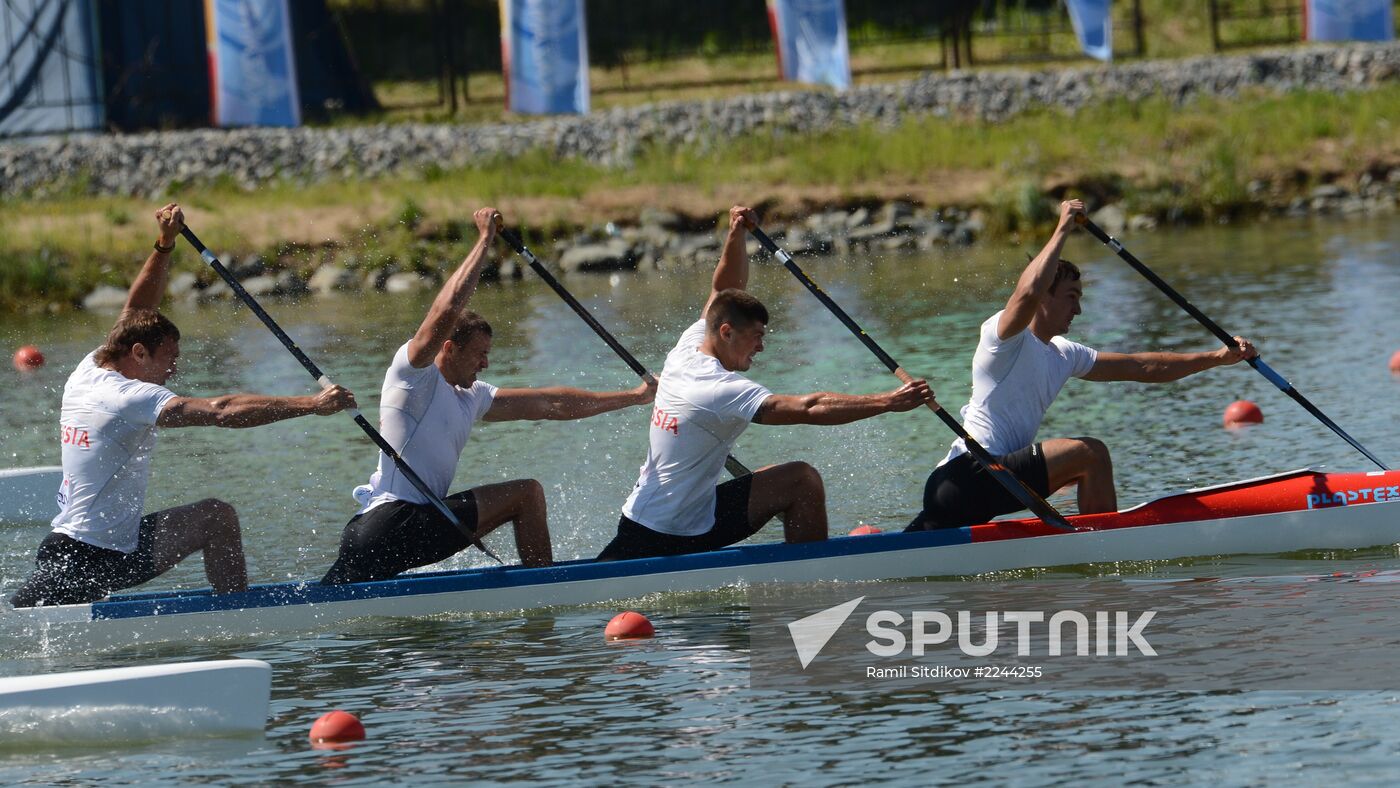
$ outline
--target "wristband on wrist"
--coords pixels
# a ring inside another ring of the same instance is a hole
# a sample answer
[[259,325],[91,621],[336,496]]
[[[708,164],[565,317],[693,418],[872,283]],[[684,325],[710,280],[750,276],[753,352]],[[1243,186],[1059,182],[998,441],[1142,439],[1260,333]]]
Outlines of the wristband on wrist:
[[164,254],[170,254],[175,248],[175,242],[166,247],[160,245],[159,239],[157,239],[152,247],[158,252]]

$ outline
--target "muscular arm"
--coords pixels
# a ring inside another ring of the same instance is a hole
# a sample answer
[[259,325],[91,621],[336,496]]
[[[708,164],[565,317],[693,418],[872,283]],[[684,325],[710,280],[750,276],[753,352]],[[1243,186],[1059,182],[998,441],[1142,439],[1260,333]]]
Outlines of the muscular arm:
[[483,418],[487,421],[542,420],[569,420],[585,418],[619,409],[652,401],[655,395],[655,384],[645,383],[629,391],[597,392],[565,387],[555,387],[528,389],[499,389],[491,406]]
[[998,339],[1005,340],[1022,332],[1030,325],[1041,302],[1048,294],[1059,265],[1059,255],[1069,233],[1075,228],[1074,215],[1083,211],[1083,204],[1076,200],[1062,203],[1060,222],[1049,240],[1041,251],[1024,269],[1010,298],[998,322]]
[[476,288],[496,231],[495,209],[487,207],[475,211],[474,218],[480,233],[479,239],[450,278],[446,281],[434,300],[424,320],[408,344],[408,357],[412,366],[421,370],[431,364],[443,343],[450,337],[461,309],[465,307]]
[[716,293],[726,289],[746,289],[749,276],[749,264],[746,246],[746,229],[755,225],[756,218],[752,210],[741,206],[735,206],[730,209],[730,224],[721,253],[720,259],[712,279],[712,289],[702,312],[702,318],[706,315]]
[[1129,381],[1151,383],[1171,382],[1218,366],[1235,363],[1239,358],[1232,357],[1226,348],[1218,351],[1191,353],[1152,352],[1125,354],[1100,352],[1094,365],[1085,379],[1092,381]]
[[[171,254],[153,250],[132,284],[124,309],[157,308],[164,296],[169,275]],[[170,247],[174,245],[184,224],[183,212],[177,204],[171,203],[161,208],[156,214],[158,226],[158,244],[163,247]]]
[[251,394],[232,394],[209,398],[177,397],[168,401],[158,416],[156,424],[160,427],[177,427],[210,426],[232,428],[253,427],[307,415],[329,415],[355,406],[353,394],[339,386],[332,386],[315,395],[292,397],[279,397]]
[[772,395],[765,399],[752,420],[763,425],[790,425],[794,424],[835,425],[850,423],[889,412],[905,412],[925,403],[934,403],[933,393],[924,380],[916,379],[891,392],[865,395],[856,395],[828,392],[819,392],[801,395]]

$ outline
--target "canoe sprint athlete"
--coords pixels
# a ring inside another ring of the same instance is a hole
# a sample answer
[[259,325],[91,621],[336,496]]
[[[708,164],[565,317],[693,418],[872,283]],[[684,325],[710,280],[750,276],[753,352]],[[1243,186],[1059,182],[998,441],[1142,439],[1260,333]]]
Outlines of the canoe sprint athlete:
[[[499,389],[477,378],[487,368],[493,329],[481,315],[465,309],[485,266],[500,216],[494,208],[484,207],[473,214],[480,235],[477,243],[441,289],[413,338],[397,349],[385,377],[381,394],[380,430],[387,441],[478,539],[507,522],[513,522],[517,549],[525,567],[547,566],[553,563],[543,488],[534,478],[485,485],[448,495],[458,463],[476,421],[573,420],[652,402],[656,385],[644,383],[628,391],[596,392],[564,387]],[[362,507],[344,529],[338,558],[321,582],[335,584],[387,579],[407,570],[441,561],[470,546],[471,542],[407,481],[387,455],[380,451],[378,467],[368,482],[353,492]]]
[[742,376],[762,350],[769,316],[761,301],[744,291],[750,274],[745,245],[746,229],[756,225],[750,209],[737,205],[730,210],[728,232],[701,319],[689,327],[666,358],[649,429],[649,450],[635,487],[624,504],[615,539],[599,554],[599,561],[701,552],[720,548],[747,539],[777,515],[785,515],[784,535],[787,542],[819,541],[828,537],[824,484],[818,470],[804,462],[787,462],[718,484],[727,455],[750,423],[773,425],[804,424],[833,425],[849,423],[889,412],[907,412],[934,399],[926,382],[918,379],[885,394],[857,395],[822,392],[800,395],[778,395]]
[[38,550],[35,571],[10,600],[14,607],[85,603],[102,599],[112,591],[140,585],[162,574],[193,553],[202,551],[206,575],[215,593],[237,592],[247,588],[247,575],[238,515],[229,503],[212,498],[142,516],[158,427],[251,427],[307,415],[329,415],[356,405],[352,393],[335,385],[313,396],[288,397],[236,394],[207,398],[179,397],[164,386],[176,372],[180,332],[157,308],[166,290],[171,254],[185,222],[180,206],[171,203],[157,211],[158,241],[131,287],[125,306],[102,346],[84,358],[66,382],[61,406],[60,431],[63,478],[58,496],[59,512]]
[[[1117,503],[1110,452],[1103,442],[1092,437],[1060,438],[1035,443],[1036,433],[1050,405],[1070,376],[1092,381],[1171,382],[1214,367],[1234,364],[1258,354],[1248,339],[1234,337],[1237,346],[1196,353],[1147,352],[1128,354],[1101,352],[1064,338],[1074,317],[1081,314],[1082,285],[1078,267],[1058,256],[1084,205],[1079,199],[1062,202],[1058,225],[1048,243],[1024,270],[1005,308],[983,322],[972,364],[973,394],[960,415],[969,435],[1042,497],[1069,484],[1077,485],[1079,513],[1116,512]],[[959,438],[926,481],[922,511],[906,530],[950,528],[982,523],[1024,507],[969,454]]]

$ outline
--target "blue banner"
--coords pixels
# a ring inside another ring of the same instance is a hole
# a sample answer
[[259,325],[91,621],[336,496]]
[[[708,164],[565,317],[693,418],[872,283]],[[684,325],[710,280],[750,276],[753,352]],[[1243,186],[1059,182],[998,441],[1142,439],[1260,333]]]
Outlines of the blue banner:
[[1308,0],[1306,38],[1311,41],[1386,41],[1394,39],[1395,30],[1391,0]]
[[98,129],[104,124],[104,108],[96,47],[95,20],[91,0],[6,0],[0,4],[0,88],[0,137]]
[[780,71],[784,80],[829,85],[839,90],[850,89],[851,81],[847,31],[843,0],[769,0],[768,5],[771,26],[777,47]]
[[1082,50],[1087,56],[1106,62],[1111,61],[1113,56],[1111,4],[1109,0],[1066,0],[1071,21]]
[[583,0],[501,0],[502,56],[506,82],[507,108],[515,112],[534,114],[587,113],[589,109],[589,86],[587,41]]
[[301,116],[289,11],[286,0],[206,0],[207,44],[209,53],[214,126],[299,126]]

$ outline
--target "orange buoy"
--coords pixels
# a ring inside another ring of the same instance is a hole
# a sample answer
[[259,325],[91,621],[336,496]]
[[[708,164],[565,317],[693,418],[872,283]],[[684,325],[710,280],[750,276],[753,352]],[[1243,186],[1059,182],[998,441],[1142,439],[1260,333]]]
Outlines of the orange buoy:
[[1393,374],[1400,375],[1400,350],[1398,350],[1390,357],[1389,364],[1389,371]]
[[23,372],[39,368],[45,363],[45,358],[39,349],[32,345],[26,345],[21,347],[14,353],[13,364],[16,369]]
[[1250,424],[1258,424],[1264,422],[1264,415],[1258,405],[1249,400],[1239,400],[1229,404],[1224,413],[1223,420],[1225,427],[1232,428]]
[[882,533],[881,529],[874,527],[874,526],[862,523],[848,532],[850,536],[856,536],[876,534]]
[[365,728],[358,718],[351,713],[340,710],[334,710],[321,716],[312,726],[310,732],[310,739],[314,742],[344,742],[361,740],[365,738]]
[[605,639],[610,640],[637,639],[654,637],[655,631],[654,627],[646,617],[633,611],[626,611],[615,616],[610,620],[605,629]]

